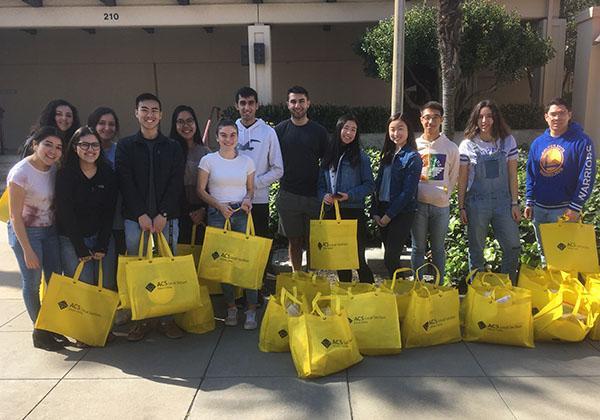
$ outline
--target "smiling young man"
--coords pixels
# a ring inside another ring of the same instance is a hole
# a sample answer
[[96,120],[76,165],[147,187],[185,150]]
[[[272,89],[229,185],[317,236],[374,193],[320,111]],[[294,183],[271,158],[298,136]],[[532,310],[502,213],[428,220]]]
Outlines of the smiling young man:
[[432,101],[422,105],[420,119],[423,129],[423,135],[416,139],[417,147],[423,163],[418,189],[418,198],[417,209],[411,230],[412,244],[411,264],[414,271],[423,265],[428,241],[431,248],[432,262],[437,268],[443,281],[445,270],[445,239],[447,235],[449,220],[449,198],[457,182],[460,159],[458,146],[444,135],[440,130],[443,119],[443,106],[437,102]]
[[571,120],[572,114],[566,101],[560,98],[555,98],[548,104],[544,116],[549,128],[531,144],[527,164],[526,197],[525,217],[533,222],[536,238],[542,254],[542,264],[545,263],[542,247],[539,227],[540,223],[555,223],[562,215],[570,221],[578,221],[585,203],[591,195],[594,185],[596,169],[595,152],[593,142],[583,131],[582,127]]
[[287,105],[291,117],[277,125],[275,129],[280,142],[284,166],[284,173],[280,183],[280,191],[277,199],[280,233],[287,237],[289,242],[289,255],[294,270],[299,271],[302,267],[302,256],[303,248],[308,248],[309,220],[319,218],[319,203],[317,197],[317,183],[319,171],[319,164],[326,150],[328,142],[328,135],[326,129],[319,124],[309,119],[307,113],[310,106],[310,100],[307,90],[300,86],[293,86],[288,91]]
[[[160,100],[154,95],[147,92],[136,97],[135,116],[141,128],[137,133],[118,141],[116,156],[116,170],[123,199],[123,213],[127,248],[129,255],[137,255],[141,232],[163,232],[174,252],[178,237],[178,221],[180,205],[180,198],[183,188],[183,176],[184,170],[183,153],[179,144],[160,133],[159,125],[162,116]],[[128,339],[133,342],[143,339],[150,327],[145,321],[136,324],[129,334]],[[161,323],[161,328],[169,338],[180,338],[183,334],[172,320]]]
[[256,235],[269,237],[269,191],[272,184],[281,178],[284,172],[280,146],[275,130],[261,119],[255,117],[259,106],[257,91],[249,87],[242,87],[235,94],[235,106],[239,113],[240,117],[236,122],[238,129],[238,150],[240,154],[248,156],[253,160],[256,169],[254,181],[254,194],[252,212]]

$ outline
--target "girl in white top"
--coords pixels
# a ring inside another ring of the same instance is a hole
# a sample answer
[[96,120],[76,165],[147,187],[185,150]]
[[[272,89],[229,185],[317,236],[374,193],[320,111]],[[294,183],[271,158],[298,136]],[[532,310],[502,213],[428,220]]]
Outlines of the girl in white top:
[[[31,137],[31,146],[32,154],[18,162],[9,172],[6,185],[9,189],[9,200],[10,220],[8,224],[8,241],[15,254],[21,272],[22,290],[25,305],[32,322],[36,321],[40,308],[39,292],[42,270],[48,282],[53,272],[61,273],[61,269],[58,237],[54,222],[54,214],[53,205],[56,164],[62,156],[62,140],[60,132],[54,127],[45,126],[37,130]],[[62,348],[63,344],[47,331],[33,329],[33,347],[54,351]]]
[[[233,120],[221,120],[217,126],[217,140],[220,148],[217,152],[208,154],[200,160],[198,178],[198,194],[210,206],[208,210],[208,226],[223,228],[226,219],[230,219],[231,227],[234,231],[245,232],[248,214],[252,207],[255,167],[251,158],[238,154],[236,147],[238,140],[238,128]],[[223,283],[222,288],[228,308],[228,314],[224,324],[230,326],[237,326],[237,308],[235,304],[234,286]],[[256,315],[257,291],[246,289],[246,296],[248,307],[244,329],[257,329]]]

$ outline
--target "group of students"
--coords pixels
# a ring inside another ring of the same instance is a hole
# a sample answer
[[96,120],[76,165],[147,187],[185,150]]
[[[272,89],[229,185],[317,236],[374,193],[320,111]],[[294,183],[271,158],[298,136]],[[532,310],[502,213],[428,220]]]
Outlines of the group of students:
[[[189,243],[194,227],[201,242],[203,225],[222,228],[228,218],[233,230],[244,231],[250,212],[258,236],[269,236],[269,189],[279,179],[280,189],[276,200],[280,233],[288,238],[290,260],[294,270],[302,270],[302,251],[308,248],[310,219],[318,219],[322,201],[328,205],[327,217],[334,218],[332,203],[338,201],[343,218],[356,219],[360,282],[373,282],[373,274],[364,258],[367,227],[366,198],[372,195],[370,215],[380,229],[385,249],[384,264],[391,275],[400,265],[400,255],[408,239],[412,236],[412,266],[421,267],[430,243],[431,260],[444,278],[445,242],[449,221],[449,198],[457,184],[461,221],[467,225],[470,268],[484,269],[483,251],[490,223],[503,251],[502,270],[516,280],[520,247],[518,223],[521,217],[517,176],[517,145],[494,102],[486,100],[476,105],[469,118],[464,139],[458,147],[440,131],[444,110],[438,102],[429,102],[420,109],[423,133],[418,139],[405,115],[393,114],[388,121],[377,175],[374,179],[369,158],[360,146],[360,123],[352,114],[340,117],[330,139],[325,128],[308,118],[310,99],[306,89],[297,85],[288,90],[286,101],[291,117],[273,128],[255,116],[259,107],[257,91],[245,86],[235,93],[235,104],[240,116],[237,121],[222,119],[216,126],[218,150],[212,153],[203,143],[193,108],[182,104],[173,111],[169,138],[161,133],[162,104],[154,94],[144,93],[135,98],[135,116],[141,129],[135,134],[117,141],[119,121],[112,108],[97,108],[81,128],[76,108],[62,99],[49,103],[25,146],[26,156],[11,169],[7,181],[10,197],[9,241],[22,273],[24,302],[34,323],[40,308],[39,291],[42,270],[47,280],[54,271],[71,277],[80,261],[87,261],[80,279],[93,285],[97,280],[99,263],[103,265],[103,286],[115,289],[116,254],[137,254],[143,232],[162,232],[175,253],[177,242]],[[528,160],[525,217],[533,219],[539,243],[539,224],[564,216],[575,221],[592,190],[596,170],[593,143],[573,121],[567,103],[555,98],[544,112],[549,129],[532,143]],[[136,322],[128,334],[129,341],[141,340],[155,324],[170,339],[184,335],[170,317]],[[56,351],[69,342],[65,337],[34,329],[33,346]],[[245,329],[257,329],[256,311],[258,290],[246,290]],[[222,284],[227,308],[226,326],[238,325],[238,313],[233,286]],[[341,281],[353,278],[350,269],[338,272]]]

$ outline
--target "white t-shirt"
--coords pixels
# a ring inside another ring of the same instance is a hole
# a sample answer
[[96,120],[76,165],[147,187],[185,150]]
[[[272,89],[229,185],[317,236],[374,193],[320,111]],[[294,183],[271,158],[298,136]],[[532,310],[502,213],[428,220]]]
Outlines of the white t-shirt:
[[247,156],[239,155],[232,159],[225,159],[217,151],[206,155],[201,159],[198,167],[209,174],[208,181],[208,191],[212,197],[221,203],[241,202],[247,194],[246,181],[247,183],[247,176],[255,172],[255,167],[252,159]]
[[11,183],[18,185],[25,190],[25,196],[22,214],[25,227],[43,227],[52,226],[54,222],[54,214],[52,206],[53,202],[54,194],[56,170],[56,166],[52,165],[48,171],[42,171],[36,168],[30,163],[28,158],[25,158],[12,167],[7,177],[7,186]]

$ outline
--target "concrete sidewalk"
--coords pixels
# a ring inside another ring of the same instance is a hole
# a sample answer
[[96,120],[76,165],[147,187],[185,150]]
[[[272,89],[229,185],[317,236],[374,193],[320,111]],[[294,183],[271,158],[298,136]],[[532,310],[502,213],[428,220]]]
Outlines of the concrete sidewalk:
[[[362,363],[336,375],[317,380],[298,380],[289,353],[261,353],[258,349],[258,331],[248,332],[238,328],[225,328],[220,321],[216,330],[204,335],[189,335],[178,341],[169,340],[155,332],[139,343],[127,343],[123,333],[107,347],[81,350],[70,347],[58,353],[34,349],[31,343],[31,324],[22,301],[16,262],[6,242],[5,226],[0,224],[0,419],[180,419],[275,418],[288,420],[309,418],[372,419],[422,418],[531,419],[598,418],[600,414],[600,344],[589,341],[576,344],[540,344],[534,349],[463,343],[428,348],[407,350],[394,357],[366,357]],[[215,307],[218,316],[223,316],[223,304],[217,300]]]

